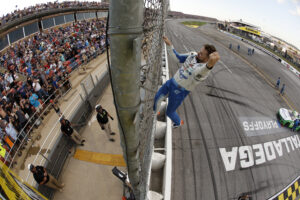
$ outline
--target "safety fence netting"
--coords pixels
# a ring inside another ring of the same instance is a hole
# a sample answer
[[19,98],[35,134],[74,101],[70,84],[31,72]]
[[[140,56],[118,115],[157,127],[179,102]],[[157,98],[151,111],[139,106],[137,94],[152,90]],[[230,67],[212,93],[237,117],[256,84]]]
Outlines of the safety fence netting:
[[155,126],[153,123],[154,118],[153,111],[153,107],[154,97],[160,83],[162,60],[162,37],[164,33],[164,23],[168,5],[168,1],[158,0],[144,0],[144,14],[143,29],[142,52],[141,79],[141,101],[142,103],[140,113],[141,111],[141,119],[139,129],[140,150],[141,178],[141,185],[147,187],[147,183],[146,183],[149,171],[151,158],[151,153],[153,150],[153,143]]

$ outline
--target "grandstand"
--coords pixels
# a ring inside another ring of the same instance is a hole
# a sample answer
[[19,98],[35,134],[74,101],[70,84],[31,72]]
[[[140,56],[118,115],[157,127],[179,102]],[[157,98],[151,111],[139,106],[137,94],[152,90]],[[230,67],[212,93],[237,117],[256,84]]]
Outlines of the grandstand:
[[230,32],[232,32],[240,35],[245,37],[249,37],[249,38],[254,36],[255,37],[261,37],[261,28],[252,24],[245,22],[241,20],[236,20],[229,22],[229,28]]
[[72,87],[69,80],[71,74],[94,59],[105,51],[105,44],[106,36],[105,32],[107,11],[103,13],[103,8],[107,8],[107,3],[91,2],[53,2],[55,3],[39,4],[21,10],[17,10],[1,18],[0,35],[1,33],[0,46],[0,129],[0,148],[4,153],[0,153],[0,160],[8,167],[12,169],[17,165],[23,164],[16,162],[18,156],[22,156],[22,151],[32,138],[31,134],[34,129],[38,128],[47,114],[54,106]]

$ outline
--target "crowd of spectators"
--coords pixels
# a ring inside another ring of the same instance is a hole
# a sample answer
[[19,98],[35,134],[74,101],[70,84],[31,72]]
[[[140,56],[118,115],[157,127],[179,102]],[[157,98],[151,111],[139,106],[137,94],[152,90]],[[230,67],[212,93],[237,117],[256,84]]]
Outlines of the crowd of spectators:
[[[78,63],[86,63],[104,51],[105,47],[105,20],[95,20],[74,22],[70,25],[63,27],[56,27],[48,30],[42,33],[37,33],[21,41],[17,42],[12,46],[8,47],[4,52],[0,52],[0,67],[7,69],[5,73],[0,75],[0,136],[3,144],[7,143],[7,139],[11,139],[12,143],[17,143],[24,138],[27,131],[33,124],[31,122],[35,121],[34,113],[39,114],[48,103],[53,100],[63,92],[70,88],[69,75],[75,67],[71,65],[75,61],[82,60]],[[27,80],[21,80],[19,76],[27,76]],[[5,145],[11,148],[9,144]]]
[[0,26],[5,24],[9,22],[29,15],[39,13],[37,12],[47,11],[53,9],[67,8],[71,8],[76,7],[76,8],[81,7],[98,7],[102,6],[107,7],[108,4],[99,2],[91,2],[83,1],[85,2],[75,1],[68,1],[60,2],[54,1],[56,2],[50,2],[42,4],[37,4],[33,6],[31,6],[22,10],[16,8],[13,12],[5,15],[0,18]]

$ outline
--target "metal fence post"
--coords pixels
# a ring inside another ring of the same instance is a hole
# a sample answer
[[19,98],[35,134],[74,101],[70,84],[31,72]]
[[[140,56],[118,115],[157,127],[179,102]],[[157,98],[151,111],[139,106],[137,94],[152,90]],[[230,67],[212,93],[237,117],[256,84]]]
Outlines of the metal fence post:
[[86,89],[84,84],[82,83],[80,83],[81,86],[85,94],[86,99],[88,96],[88,94],[87,89]]
[[81,98],[82,102],[84,102],[84,97],[83,99],[82,94],[79,93],[79,95]]
[[128,175],[136,197],[136,199],[140,199],[139,194],[140,174],[139,151],[138,153],[139,139],[138,131],[139,119],[134,122],[140,105],[139,79],[141,60],[141,38],[143,30],[142,26],[143,20],[143,1],[129,0],[111,0],[109,10],[109,30],[111,54],[111,76],[113,92],[114,92],[115,104],[119,117],[119,121],[121,129],[119,133],[123,134],[121,140],[125,160],[127,164]]
[[90,73],[90,78],[92,82],[93,86],[94,87],[95,87],[95,83],[93,78],[91,74]]

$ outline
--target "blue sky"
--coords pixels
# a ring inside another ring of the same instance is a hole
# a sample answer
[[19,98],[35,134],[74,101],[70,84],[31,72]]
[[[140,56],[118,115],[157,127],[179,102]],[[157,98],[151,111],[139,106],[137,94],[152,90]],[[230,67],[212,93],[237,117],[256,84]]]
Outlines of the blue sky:
[[185,13],[207,16],[216,18],[220,20],[236,20],[241,19],[245,21],[261,27],[262,30],[273,35],[283,39],[288,42],[294,45],[300,49],[300,0],[170,0],[170,4],[171,10],[184,12]]

